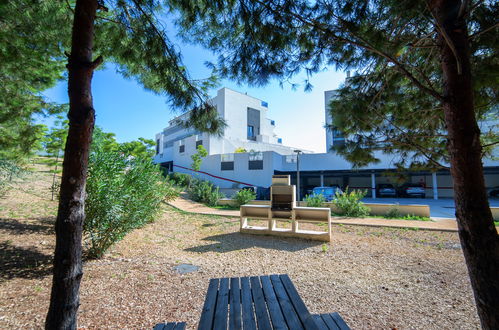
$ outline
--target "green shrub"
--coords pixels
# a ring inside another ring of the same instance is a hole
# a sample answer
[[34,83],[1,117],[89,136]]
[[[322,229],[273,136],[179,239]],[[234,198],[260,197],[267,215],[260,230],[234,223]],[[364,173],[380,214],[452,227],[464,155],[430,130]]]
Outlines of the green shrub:
[[315,195],[307,195],[305,198],[306,203],[307,207],[323,207],[324,203],[326,202],[325,198],[322,194],[319,194]]
[[402,216],[399,209],[399,205],[398,203],[393,206],[390,207],[390,208],[385,215],[385,218],[401,218]]
[[175,172],[168,174],[168,179],[176,185],[184,188],[190,185],[191,180],[193,180],[191,176],[188,174],[176,172]]
[[390,208],[384,216],[384,218],[392,219],[409,220],[426,221],[430,221],[432,220],[428,217],[419,216],[412,214],[403,215],[400,211],[399,206],[400,206],[398,203],[391,207]]
[[371,210],[366,206],[360,200],[366,195],[367,191],[353,190],[349,192],[347,187],[345,192],[340,194],[337,190],[335,199],[333,202],[335,206],[339,209],[341,215],[352,217],[364,217],[368,215]]
[[167,202],[168,202],[175,199],[180,196],[180,194],[181,190],[176,186],[167,180],[165,180],[165,184],[167,187],[167,188],[164,195],[164,201]]
[[255,192],[249,189],[240,189],[233,198],[236,206],[239,207],[242,205],[246,204],[256,198],[256,196]]
[[214,186],[211,182],[204,180],[196,179],[192,179],[188,188],[188,193],[190,198],[194,201],[199,202],[205,204],[209,206],[216,206],[219,200],[224,197],[223,194],[219,192],[219,188]]
[[165,182],[158,167],[145,159],[130,159],[117,152],[108,152],[98,151],[91,154],[89,164],[89,174],[86,189],[87,194],[86,205],[86,219],[84,225],[85,242],[88,248],[86,252],[90,258],[100,258],[108,248],[118,241],[124,238],[127,233],[152,221],[160,210],[160,204],[165,198],[169,198],[175,194],[171,185]]

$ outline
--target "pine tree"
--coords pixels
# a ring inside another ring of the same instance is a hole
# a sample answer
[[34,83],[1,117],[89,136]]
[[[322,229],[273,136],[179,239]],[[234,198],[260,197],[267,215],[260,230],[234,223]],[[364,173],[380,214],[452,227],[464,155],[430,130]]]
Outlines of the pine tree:
[[150,159],[154,156],[155,152],[155,148],[156,144],[154,140],[146,139],[142,137],[135,141],[125,142],[120,144],[118,150],[125,154],[125,155],[143,159]]
[[[497,86],[498,4],[492,1],[461,1],[443,0],[415,1],[386,0],[368,1],[343,0],[319,1],[250,0],[230,1],[176,1],[171,2],[179,12],[179,22],[183,27],[186,38],[197,41],[219,54],[218,59],[214,65],[222,76],[262,86],[274,77],[286,82],[301,70],[305,70],[309,76],[330,64],[342,69],[355,69],[362,73],[352,81],[352,91],[342,90],[335,105],[336,125],[343,125],[349,132],[359,131],[390,136],[395,142],[393,150],[416,150],[416,155],[436,162],[448,158],[453,179],[456,210],[459,234],[473,289],[478,312],[483,327],[487,329],[499,329],[499,237],[494,226],[486,194],[481,160],[483,152],[480,131],[477,121],[497,108]],[[348,150],[352,160],[365,164],[374,161],[368,150],[356,147]],[[372,136],[359,141],[363,146],[373,147]],[[304,87],[309,90],[312,86],[308,78]],[[403,142],[412,144],[409,149]],[[358,95],[360,100],[351,100]]]
[[0,76],[0,157],[18,161],[27,156],[35,149],[44,133],[43,127],[35,123],[33,115],[44,115],[64,112],[65,107],[51,102],[41,95],[41,91],[51,87],[61,78],[65,69],[66,58],[64,54],[64,48],[68,45],[70,33],[71,14],[62,1],[42,0],[37,1],[20,0],[16,1],[5,1],[0,4],[0,57],[1,61]]
[[[79,305],[79,287],[83,273],[82,266],[82,231],[84,218],[85,190],[90,145],[95,119],[91,89],[93,73],[105,59],[116,63],[120,72],[126,77],[134,77],[147,89],[168,98],[172,107],[186,111],[190,109],[191,124],[198,130],[211,133],[219,133],[224,123],[216,114],[216,109],[207,103],[206,89],[213,86],[214,78],[193,81],[189,76],[186,69],[182,64],[180,54],[168,38],[164,27],[158,18],[162,11],[161,2],[156,0],[126,0],[110,1],[107,8],[102,2],[95,0],[76,0],[74,9],[71,2],[66,2],[74,15],[71,42],[71,49],[68,55],[68,88],[70,104],[68,115],[69,127],[64,156],[59,205],[55,227],[56,237],[51,298],[45,325],[46,329],[75,329],[77,325],[77,312]],[[99,55],[94,58],[94,51]]]

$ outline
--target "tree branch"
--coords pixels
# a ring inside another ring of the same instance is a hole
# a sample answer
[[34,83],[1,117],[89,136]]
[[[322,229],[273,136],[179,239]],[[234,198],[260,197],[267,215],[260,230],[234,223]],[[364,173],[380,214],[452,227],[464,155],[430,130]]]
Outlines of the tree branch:
[[470,39],[472,39],[481,35],[488,32],[493,29],[499,27],[499,23],[497,23],[483,30],[477,32],[473,34],[468,37]]
[[495,141],[497,142],[488,143],[488,144],[481,145],[482,148],[484,148],[492,146],[499,144],[499,141]]
[[[147,21],[154,31],[156,35],[160,38],[162,42],[165,47],[165,49],[171,59],[176,58],[176,54],[172,54],[172,52],[165,36],[157,27],[152,20],[150,14],[146,13],[140,4],[138,0],[132,0],[138,9],[145,17]],[[197,88],[192,85],[190,80],[182,73],[181,75],[182,79],[189,86],[187,87],[193,91],[202,103],[206,100],[199,92]],[[183,72],[176,63],[172,63],[179,72]]]
[[[410,80],[421,90],[442,102],[444,101],[444,97],[435,90],[426,86],[410,73],[404,65],[388,54],[375,48],[367,42],[348,29],[348,27],[342,24],[343,28],[347,30],[346,32],[360,41],[356,41],[336,34],[322,24],[312,19],[306,19],[299,15],[293,12],[289,12],[289,14],[302,23],[322,31],[325,35],[337,41],[354,45],[361,48],[378,55],[384,58],[393,64]],[[270,6],[267,1],[257,0],[255,1],[265,7],[273,13],[280,16],[279,10]],[[340,23],[345,21],[335,15],[334,16]],[[271,3],[278,7],[272,1]]]

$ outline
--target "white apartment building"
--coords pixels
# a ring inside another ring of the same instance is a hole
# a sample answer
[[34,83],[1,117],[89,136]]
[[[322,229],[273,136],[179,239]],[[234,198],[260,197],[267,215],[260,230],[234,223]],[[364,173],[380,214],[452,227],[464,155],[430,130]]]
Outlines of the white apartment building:
[[[246,186],[270,187],[273,174],[290,174],[292,183],[296,185],[297,171],[297,156],[294,148],[283,145],[281,139],[274,134],[275,122],[268,117],[268,104],[261,100],[223,87],[212,100],[220,115],[228,124],[223,137],[219,138],[178,126],[175,119],[160,133],[156,135],[157,153],[153,160],[172,171],[191,174],[210,181],[222,188],[238,188]],[[400,173],[396,172],[394,164],[398,155],[388,155],[380,152],[375,155],[381,162],[362,168],[355,168],[341,156],[333,152],[317,153],[301,150],[306,152],[300,155],[300,196],[304,197],[313,187],[337,185],[343,188],[360,189],[368,190],[370,197],[376,197],[376,185],[382,183],[399,184],[397,177]],[[405,181],[415,183],[419,183],[426,188],[426,198],[453,197],[452,177],[447,169],[436,172],[422,171],[405,173]],[[491,159],[483,159],[486,184],[488,188],[499,186],[499,161]],[[200,171],[196,172],[191,169],[192,157],[200,143],[208,150],[208,156],[203,159]],[[326,131],[326,144],[329,152],[332,145],[345,142],[339,132]],[[335,91],[325,91],[325,105],[326,123],[332,123],[327,110],[330,98],[334,97]],[[238,148],[247,149],[247,153],[233,153]]]
[[197,145],[203,145],[207,151],[209,155],[226,155],[225,158],[232,159],[236,149],[241,148],[253,153],[258,152],[273,151],[283,155],[292,154],[295,148],[284,146],[281,139],[274,132],[276,122],[268,117],[268,106],[267,102],[227,88],[223,88],[217,91],[217,96],[209,100],[216,108],[221,118],[225,120],[227,126],[222,137],[214,136],[191,129],[187,129],[177,123],[182,116],[186,117],[187,113],[173,119],[169,122],[169,126],[156,135],[156,155],[153,162],[162,164],[173,171],[173,164],[189,168],[192,161],[190,156],[196,153]]

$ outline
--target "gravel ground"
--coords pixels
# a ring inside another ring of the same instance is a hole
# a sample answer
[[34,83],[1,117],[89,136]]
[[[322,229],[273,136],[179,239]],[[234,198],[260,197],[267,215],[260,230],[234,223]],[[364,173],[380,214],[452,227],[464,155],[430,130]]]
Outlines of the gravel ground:
[[[306,240],[246,235],[238,234],[238,219],[213,216],[198,216],[184,213],[166,207],[156,222],[132,233],[114,247],[102,260],[86,262],[81,287],[81,305],[79,315],[79,327],[83,329],[100,329],[113,328],[146,329],[161,321],[188,321],[188,328],[196,328],[210,278],[285,273],[289,274],[312,314],[338,311],[353,329],[477,329],[479,325],[471,290],[457,234],[399,229],[340,226],[333,226],[333,241],[327,245]],[[54,243],[52,228],[56,203],[50,201],[46,184],[50,182],[48,174],[41,174],[35,179],[29,177],[0,201],[0,328],[41,328],[48,305],[50,289],[50,261]],[[183,263],[201,266],[198,272],[181,275],[174,270],[174,266]]]

